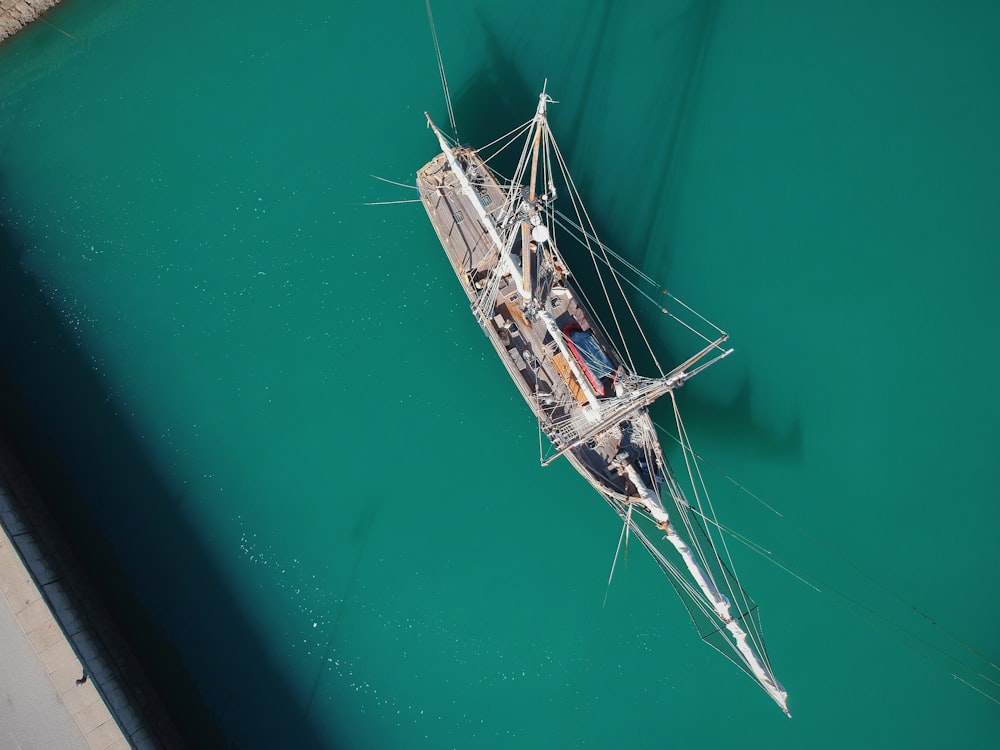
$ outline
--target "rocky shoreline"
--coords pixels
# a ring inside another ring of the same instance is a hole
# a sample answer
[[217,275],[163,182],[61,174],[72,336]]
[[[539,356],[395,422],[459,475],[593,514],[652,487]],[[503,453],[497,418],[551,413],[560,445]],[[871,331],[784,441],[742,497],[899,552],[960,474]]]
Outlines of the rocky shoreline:
[[12,36],[29,24],[37,19],[48,10],[58,4],[59,0],[0,0],[0,43]]

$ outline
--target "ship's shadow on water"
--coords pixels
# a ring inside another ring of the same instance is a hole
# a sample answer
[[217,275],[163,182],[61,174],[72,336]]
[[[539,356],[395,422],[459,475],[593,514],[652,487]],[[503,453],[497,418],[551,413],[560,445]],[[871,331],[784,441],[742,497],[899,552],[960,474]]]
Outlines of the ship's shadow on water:
[[[697,435],[711,435],[715,442],[731,446],[734,453],[747,455],[761,460],[797,463],[802,460],[802,437],[801,422],[797,416],[779,426],[763,423],[753,415],[752,398],[749,378],[745,376],[737,393],[733,398],[721,401],[714,401],[700,397],[689,388],[678,395],[678,402],[687,427],[694,432],[695,450],[698,450]],[[676,437],[674,418],[668,403],[656,403],[651,409],[654,419]],[[665,442],[664,447],[670,451],[674,447]],[[725,361],[715,366],[727,367]]]
[[642,135],[637,144],[637,151],[644,155],[639,202],[635,207],[635,214],[643,219],[636,227],[636,232],[631,238],[638,253],[637,260],[642,268],[656,268],[660,274],[669,270],[669,249],[662,240],[664,230],[674,214],[681,162],[702,93],[705,62],[709,54],[719,14],[719,0],[709,0],[705,2],[692,2],[682,14],[666,18],[654,31],[655,38],[663,40],[663,48],[672,50],[671,58],[665,60],[660,75],[662,83],[648,97],[641,121],[650,124],[640,131]]
[[[285,679],[267,655],[271,650],[260,639],[203,542],[183,514],[180,500],[166,485],[139,439],[118,412],[126,408],[112,400],[52,300],[22,267],[24,243],[0,223],[0,324],[4,333],[0,361],[0,416],[5,430],[77,560],[87,571],[189,747],[326,748]],[[6,195],[0,182],[0,201]]]
[[[681,188],[681,175],[685,173],[683,161],[703,91],[705,66],[710,53],[720,10],[719,0],[692,2],[678,14],[667,17],[652,31],[664,49],[672,50],[660,73],[662,83],[648,97],[648,107],[641,120],[652,125],[643,128],[636,149],[644,158],[632,211],[637,220],[628,233],[631,260],[656,278],[669,285],[672,253],[696,252],[696,248],[671,247],[667,240]],[[700,396],[697,389],[689,389],[680,397],[686,415],[702,434],[712,434],[716,439],[763,459],[798,463],[802,455],[801,423],[797,415],[778,426],[754,416],[752,374],[745,373],[736,395],[725,401]],[[640,316],[656,350],[670,354],[667,361],[674,362],[687,355],[686,351],[674,351],[666,337],[667,326],[656,320],[657,312],[647,312]],[[714,367],[737,367],[731,359],[719,363]],[[699,300],[685,300],[698,309]],[[725,329],[727,321],[715,321]]]
[[[510,51],[496,35],[492,27],[480,12],[479,19],[482,36],[484,60],[468,81],[461,86],[453,102],[454,113],[461,141],[477,148],[491,142],[533,115],[538,93],[538,85],[528,80]],[[502,162],[494,167],[508,176],[517,159],[514,153],[508,166]]]
[[[633,124],[626,137],[591,123],[602,120],[608,102],[623,82],[610,80],[601,65],[606,53],[604,39],[617,36],[617,20],[610,1],[577,20],[567,34],[586,38],[588,43],[572,48],[574,75],[561,83],[569,90],[555,92],[562,101],[553,117],[553,127],[600,237],[641,269],[669,285],[672,253],[687,250],[669,246],[670,226],[677,202],[684,157],[704,85],[704,73],[719,14],[719,0],[681,4],[675,12],[666,12],[652,33],[664,53],[656,87],[629,101],[623,117]],[[480,148],[532,116],[545,71],[537,70],[517,53],[517,45],[501,39],[482,13],[478,15],[484,60],[478,69],[460,89],[453,103],[461,141]],[[747,373],[733,399],[721,401],[687,390],[682,399],[686,416],[704,432],[709,432],[762,458],[793,462],[801,459],[801,427],[797,416],[781,427],[763,423],[752,414],[752,377]],[[669,339],[670,327],[657,308],[639,304],[639,320],[662,364],[670,366],[692,353]],[[574,246],[560,246],[584,289],[600,288],[594,269]],[[621,138],[622,159],[611,166],[595,162],[590,153],[609,146],[593,142],[597,137],[604,141]],[[510,174],[519,149],[508,149],[509,164],[499,159],[491,164],[503,174]],[[651,360],[637,358],[641,373],[656,373]],[[593,296],[599,316],[606,319],[609,311]],[[608,170],[617,175],[609,188]],[[629,314],[616,306],[616,311],[626,320]],[[732,367],[731,360],[716,366]],[[619,123],[617,116],[603,122]]]

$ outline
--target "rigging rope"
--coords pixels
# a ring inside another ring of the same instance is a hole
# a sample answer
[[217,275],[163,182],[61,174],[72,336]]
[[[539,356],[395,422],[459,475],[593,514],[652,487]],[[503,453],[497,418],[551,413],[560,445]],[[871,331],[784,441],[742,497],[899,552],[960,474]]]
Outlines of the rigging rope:
[[[691,457],[691,443],[683,423],[677,403],[676,395],[672,389],[670,395],[679,436],[683,445],[683,453],[689,479],[698,509],[703,508],[700,497],[704,497],[704,502],[713,521],[718,524],[716,513],[696,460]],[[718,536],[726,558],[724,562],[709,530],[705,531],[716,560],[724,574],[727,569],[731,574],[732,581],[727,574],[722,576],[732,600],[741,611],[750,611],[750,605],[723,535]],[[755,650],[762,655],[769,671],[771,669],[763,644],[762,635],[754,628],[748,628],[748,634],[754,644]],[[708,568],[712,567],[703,560]]]
[[619,538],[618,545],[616,549],[608,581],[604,599],[602,606],[606,606],[607,599],[615,570],[619,554],[621,550],[622,544],[631,523],[632,504],[630,502],[623,527]]
[[[687,596],[685,603],[690,603],[709,621],[718,622],[718,614],[708,604],[701,594],[662,553],[637,526],[633,526],[634,532],[657,564],[675,587],[683,591]],[[732,653],[723,650],[716,643],[704,636],[703,640],[728,659],[747,675],[762,689],[767,691],[751,670],[733,641],[729,632],[724,628],[717,628],[716,632],[727,645]],[[742,617],[742,622],[752,630],[757,630],[757,624],[751,617]],[[769,664],[766,668],[774,679]],[[766,653],[762,654],[766,660]]]
[[[584,226],[583,217],[586,217],[587,223],[593,233],[593,225],[579,197],[579,193],[560,150],[553,137],[549,134],[553,150],[570,192],[570,200],[580,225]],[[618,339],[623,347],[630,367],[634,372],[636,368],[619,320],[613,305],[603,276],[597,264],[596,255],[588,243],[591,256],[610,312],[618,333]],[[643,338],[652,353],[651,348],[643,333]],[[619,290],[624,294],[619,284]]]
[[[848,606],[864,616],[888,634],[895,634],[897,641],[918,655],[993,702],[1000,704],[1000,700],[952,671],[956,665],[999,688],[1000,683],[981,672],[970,664],[919,635],[910,628],[883,615],[838,588],[814,575],[792,566],[790,562],[777,556],[771,551],[701,513],[696,508],[689,508],[693,512],[710,524],[740,541],[750,549],[816,592],[833,594]],[[955,633],[850,560],[824,540],[793,521],[757,495],[725,473],[716,465],[696,452],[690,451],[697,462],[704,463],[727,479],[740,491],[749,496],[766,509],[793,527],[797,533],[824,547],[840,561],[917,615],[983,664],[995,670],[1000,669],[995,662]],[[659,424],[654,422],[659,430],[684,448],[685,444]],[[920,643],[925,649],[923,653],[905,639]],[[926,649],[936,654],[937,658],[932,658]]]
[[408,204],[423,202],[419,198],[417,199],[394,200],[390,201],[379,201],[365,202],[361,205],[370,206],[385,205]]
[[[626,375],[632,388],[627,396],[610,400],[597,407],[601,413],[597,425],[607,430],[606,420],[617,414],[623,419],[629,418],[636,427],[632,439],[654,478],[663,470],[664,481],[704,568],[707,579],[711,581],[714,591],[710,595],[699,571],[696,581],[668,560],[663,553],[632,521],[633,504],[626,499],[616,499],[604,492],[600,492],[625,522],[619,540],[608,584],[612,581],[622,543],[632,528],[676,589],[684,593],[684,601],[715,627],[734,653],[728,656],[735,663],[739,663],[733,656],[743,661],[741,668],[760,684],[761,664],[770,672],[758,622],[753,615],[754,610],[735,573],[731,556],[723,537],[721,546],[726,558],[724,562],[712,536],[719,533],[715,512],[696,463],[692,465],[693,452],[674,400],[675,415],[682,442],[689,479],[701,517],[711,517],[715,522],[715,527],[702,528],[701,520],[686,512],[693,509],[688,505],[674,475],[670,472],[657,441],[651,438],[656,434],[645,410],[637,418],[635,409],[644,408],[641,399],[645,394],[651,398],[665,389],[664,371],[627,295],[623,284],[627,283],[638,289],[637,285],[627,278],[612,265],[610,252],[599,239],[559,148],[547,127],[544,117],[536,117],[528,126],[528,133],[514,177],[509,184],[501,218],[496,220],[498,229],[510,233],[504,252],[509,253],[515,238],[521,236],[521,222],[535,216],[544,218],[550,234],[549,252],[558,259],[558,251],[554,244],[555,227],[563,225],[551,205],[551,200],[544,197],[537,206],[524,213],[514,214],[515,209],[522,212],[524,206],[519,186],[523,183],[528,161],[529,142],[543,135],[545,147],[542,165],[542,178],[550,194],[553,187],[553,159],[562,173],[583,239],[575,237],[588,249],[617,333],[616,341],[623,347],[625,357],[618,356],[619,362],[627,362],[632,371]],[[635,374],[635,364],[615,305],[611,300],[611,288],[616,288],[661,376],[660,380],[641,378]],[[580,423],[579,410],[570,407],[562,417],[553,416],[547,427],[560,441],[573,430],[582,439],[591,426]],[[489,278],[478,301],[484,304],[478,309],[484,318],[495,306],[494,278]],[[533,357],[532,368],[536,375],[536,414],[539,418],[540,454],[543,450],[541,438],[541,409],[537,401],[537,361]],[[718,599],[720,590],[726,591],[737,609],[733,612]],[[697,568],[685,546],[682,556],[693,571]],[[662,497],[662,484],[656,481],[653,490],[658,499]],[[541,252],[524,258],[541,263],[544,256]],[[439,66],[447,96],[447,86],[438,48]],[[710,344],[710,339],[680,320]],[[751,658],[746,641],[753,644],[755,653]],[[610,283],[602,266],[613,271]],[[735,626],[734,620],[738,620],[746,627],[745,631]],[[529,274],[542,282],[541,265],[538,274]],[[428,0],[427,9],[436,41]],[[640,282],[650,278],[637,272]],[[647,512],[639,515],[654,523]],[[524,126],[510,133],[524,133]],[[681,537],[675,536],[673,540],[680,544]],[[601,322],[594,320],[596,328]]]
[[[785,517],[781,513],[743,485],[738,482],[732,477],[724,472],[719,466],[715,464],[698,452],[692,450],[692,454],[698,461],[707,465],[722,476],[736,487],[742,492],[746,494],[778,517]],[[668,430],[658,423],[654,421],[653,423],[657,429],[679,445],[683,445],[678,438],[671,434]]]
[[438,39],[432,13],[430,0],[426,0],[426,8],[436,54],[438,66],[447,107],[450,124],[453,132],[457,138],[458,132],[445,72],[445,69]]
[[[578,229],[577,225],[559,211],[554,211],[555,216],[553,224],[565,229],[570,237],[578,242],[584,248],[588,248],[588,244],[572,233],[572,229]],[[657,299],[641,289],[638,284],[629,279],[620,271],[613,266],[608,264],[609,269],[631,287],[639,294],[654,304],[657,308],[663,310],[662,306]],[[618,255],[615,259],[621,259]],[[602,258],[602,262],[607,262]]]
[[497,143],[506,139],[506,142],[501,146],[491,155],[483,159],[485,165],[492,159],[507,148],[516,140],[523,136],[523,134],[532,124],[534,120],[529,120],[482,147],[476,150],[482,152],[487,150]]
[[[552,142],[552,146],[571,192],[571,198],[575,208],[578,203],[577,216],[582,211],[586,219],[590,233],[596,238],[597,234],[592,221],[586,211],[574,182],[557,144],[549,132],[549,138]],[[613,274],[615,284],[643,341],[661,376],[665,375],[664,371],[658,360],[654,349],[649,341],[627,296],[617,276]],[[607,292],[603,277],[597,264],[597,256],[591,247],[590,251],[595,267],[604,289],[606,298],[624,347],[628,348],[618,320]],[[610,267],[610,263],[604,244],[598,240],[597,242],[603,261]],[[631,355],[629,355],[630,364],[632,364]]]

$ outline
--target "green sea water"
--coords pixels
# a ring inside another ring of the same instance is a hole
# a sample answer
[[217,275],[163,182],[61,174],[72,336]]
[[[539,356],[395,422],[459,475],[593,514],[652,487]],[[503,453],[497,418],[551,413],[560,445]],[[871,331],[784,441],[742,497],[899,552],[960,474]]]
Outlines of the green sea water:
[[[680,602],[637,547],[620,561],[605,605],[605,586],[620,528],[604,504],[565,463],[538,468],[536,424],[475,324],[420,205],[363,206],[414,197],[369,175],[405,182],[437,151],[422,112],[447,122],[424,3],[69,1],[0,49],[0,365],[9,425],[54,460],[72,486],[53,500],[168,706],[194,746],[399,748],[711,747],[997,747],[1000,707],[951,674],[998,696],[999,672],[963,646],[1000,661],[996,389],[1000,228],[1000,5],[989,2],[434,2],[435,18],[462,140],[481,145],[530,117],[543,80],[556,100],[549,117],[605,241],[730,332],[737,353],[686,386],[679,397],[694,443],[715,467],[707,472],[720,518],[818,586],[819,592],[737,543],[733,549],[743,582],[760,605],[773,667],[790,692],[790,722],[735,668],[700,641]],[[651,317],[653,339],[669,352],[672,334]],[[726,480],[731,475],[781,516]]]

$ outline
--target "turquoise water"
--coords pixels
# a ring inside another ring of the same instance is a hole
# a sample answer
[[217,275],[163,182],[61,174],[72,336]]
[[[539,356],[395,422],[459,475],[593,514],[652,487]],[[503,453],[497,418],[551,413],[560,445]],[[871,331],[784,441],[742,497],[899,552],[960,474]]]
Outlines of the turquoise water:
[[689,747],[697,744],[787,747],[994,747],[1000,739],[1000,708],[949,674],[985,685],[954,658],[998,678],[942,630],[999,659],[995,466],[1000,403],[995,395],[1000,149],[1000,8],[992,3],[590,3],[506,4],[434,2],[435,17],[463,141],[483,144],[529,117],[543,79],[558,102],[550,119],[607,241],[731,333],[737,353],[683,389],[681,407],[700,452],[783,514],[781,519],[715,473],[709,475],[720,517],[819,585],[820,594],[742,547],[735,550],[743,581],[761,606],[772,662],[791,695],[792,721],[698,637],[675,595],[636,549],[619,566],[605,607],[601,603],[619,529],[608,509],[565,464],[538,469],[535,423],[478,331],[419,205],[362,206],[412,195],[369,175],[404,181],[436,152],[421,113],[446,120],[423,4],[303,3],[291,10],[268,3],[88,3],[76,0],[0,48],[0,218],[4,224],[0,285],[6,389],[30,413],[34,432],[78,487],[62,509],[183,730],[200,744],[248,747]]

